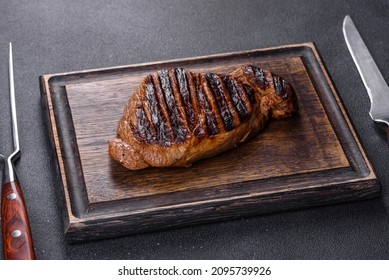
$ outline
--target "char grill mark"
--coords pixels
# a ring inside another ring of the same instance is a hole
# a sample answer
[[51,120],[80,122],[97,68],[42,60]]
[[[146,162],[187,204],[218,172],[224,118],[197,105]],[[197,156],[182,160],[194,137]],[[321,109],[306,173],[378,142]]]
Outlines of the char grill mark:
[[145,142],[143,138],[142,138],[138,129],[131,121],[129,124],[129,125],[133,135],[134,135],[134,138],[141,143],[144,143]]
[[241,88],[239,91],[238,86],[238,85],[235,80],[231,79],[226,76],[223,79],[224,82],[230,95],[231,99],[241,121],[245,120],[249,115],[249,111],[245,104],[244,100],[242,100],[242,91],[245,89]]
[[179,95],[175,92],[174,87],[171,82],[169,78],[169,70],[162,70],[157,72],[160,80],[163,95],[166,103],[167,111],[169,115],[170,122],[174,137],[174,143],[183,143],[187,138],[188,134],[187,127],[185,122],[182,118],[178,109],[180,107],[176,99],[175,95]]
[[189,89],[186,75],[186,71],[182,68],[179,68],[175,69],[175,76],[177,80],[181,97],[187,120],[188,125],[190,130],[191,131],[195,132],[195,129],[198,124],[198,120],[195,113],[194,108],[192,104],[191,95],[189,91]]
[[[149,121],[145,112],[142,101],[139,101],[136,110],[137,124],[138,130],[134,134],[140,142],[145,142],[150,144],[152,143],[156,143],[156,134],[154,128]],[[131,124],[131,128],[134,133],[134,130],[135,126]]]
[[152,122],[155,128],[156,132],[156,138],[159,144],[164,147],[171,146],[172,142],[172,136],[171,129],[168,124],[164,115],[163,109],[167,110],[162,106],[164,105],[163,96],[159,96],[163,98],[158,98],[158,94],[161,90],[159,86],[156,86],[155,81],[152,76],[148,76],[145,91],[146,89],[146,98],[150,112]]
[[243,103],[247,109],[248,110],[248,114],[251,114],[252,110],[252,106],[255,102],[255,99],[253,90],[249,87],[244,84],[239,83],[235,81],[237,90],[239,93],[239,95]]
[[266,77],[266,73],[265,70],[262,69],[254,66],[252,65],[248,65],[250,66],[244,66],[243,68],[243,72],[247,78],[248,77],[251,81],[252,79],[255,83],[257,85],[263,90],[265,90],[270,87],[270,84]]
[[235,126],[232,113],[229,109],[226,99],[225,95],[225,91],[223,88],[222,82],[221,81],[217,75],[210,73],[209,73],[205,75],[208,82],[210,86],[212,94],[214,96],[226,131],[231,131]]
[[256,83],[264,90],[271,86],[270,85],[266,78],[266,74],[263,69],[252,66],[253,71]]
[[284,99],[288,98],[288,92],[286,87],[286,83],[284,79],[274,74],[273,75],[273,82],[275,90],[276,95]]
[[198,76],[196,80],[197,81],[194,81],[196,93],[199,103],[200,110],[204,113],[205,117],[206,128],[207,132],[210,136],[218,134],[219,132],[218,124],[214,115],[210,104],[202,88],[201,84],[201,76]]

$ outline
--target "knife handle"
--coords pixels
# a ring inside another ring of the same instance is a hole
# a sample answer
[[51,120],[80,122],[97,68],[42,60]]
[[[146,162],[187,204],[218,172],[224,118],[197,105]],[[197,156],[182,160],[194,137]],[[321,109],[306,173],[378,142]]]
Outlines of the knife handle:
[[1,220],[4,258],[6,260],[31,260],[35,259],[35,256],[30,227],[25,204],[21,189],[18,181],[13,181],[9,182],[5,182],[2,187],[1,204],[1,214],[2,222]]

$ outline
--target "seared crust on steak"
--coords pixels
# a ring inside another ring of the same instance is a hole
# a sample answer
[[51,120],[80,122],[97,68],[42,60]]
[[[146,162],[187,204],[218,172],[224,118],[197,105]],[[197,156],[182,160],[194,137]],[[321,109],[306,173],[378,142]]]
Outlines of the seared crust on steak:
[[195,161],[213,156],[236,146],[257,134],[266,124],[270,118],[281,118],[290,116],[298,110],[297,97],[291,85],[282,78],[266,70],[250,65],[245,65],[229,74],[225,75],[211,73],[203,74],[194,73],[181,68],[175,68],[159,71],[145,77],[138,88],[128,102],[118,125],[116,137],[109,141],[109,155],[128,169],[135,170],[151,167],[189,166]]

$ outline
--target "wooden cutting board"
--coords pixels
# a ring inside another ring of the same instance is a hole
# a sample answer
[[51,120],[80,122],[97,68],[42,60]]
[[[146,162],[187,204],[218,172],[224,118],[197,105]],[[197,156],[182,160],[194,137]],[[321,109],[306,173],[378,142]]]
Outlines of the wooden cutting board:
[[[281,47],[141,64],[111,68],[40,76],[40,82],[46,120],[52,143],[53,156],[57,159],[56,170],[60,173],[61,180],[56,187],[59,192],[59,204],[64,213],[65,235],[69,242],[76,242],[227,219],[299,208],[375,197],[380,194],[380,185],[347,117],[342,105],[313,43]],[[107,141],[115,135],[116,127],[126,102],[145,76],[157,70],[172,67],[184,67],[195,72],[206,72],[227,73],[244,64],[251,64],[267,69],[291,82],[295,89],[299,100],[300,110],[295,117],[271,121],[266,128],[250,141],[237,148],[210,159],[203,160],[188,168],[147,169],[138,171],[129,171],[111,159],[107,152]]]

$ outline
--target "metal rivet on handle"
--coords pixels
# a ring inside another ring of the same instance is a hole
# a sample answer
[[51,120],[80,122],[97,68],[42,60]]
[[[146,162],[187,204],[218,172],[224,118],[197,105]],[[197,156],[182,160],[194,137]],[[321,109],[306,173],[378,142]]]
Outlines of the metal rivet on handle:
[[12,194],[8,194],[7,197],[8,200],[12,200],[16,198],[16,194],[14,193],[10,193]]
[[11,236],[15,238],[21,236],[21,231],[19,230],[15,230],[13,231],[12,231],[11,235],[13,235]]

